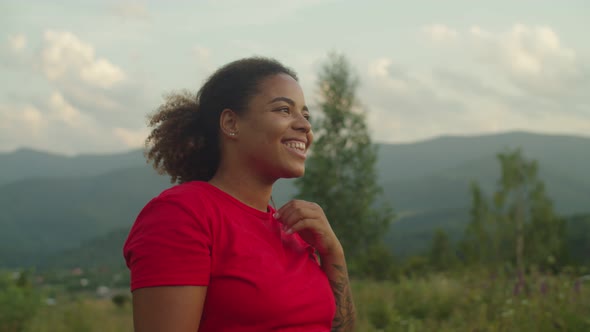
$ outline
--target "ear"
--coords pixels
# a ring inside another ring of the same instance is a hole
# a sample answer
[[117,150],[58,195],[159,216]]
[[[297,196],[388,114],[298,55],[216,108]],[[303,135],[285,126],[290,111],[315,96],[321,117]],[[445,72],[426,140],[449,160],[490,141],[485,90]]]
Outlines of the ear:
[[234,138],[237,136],[238,130],[238,116],[233,110],[229,109],[224,109],[220,116],[220,124],[221,134]]

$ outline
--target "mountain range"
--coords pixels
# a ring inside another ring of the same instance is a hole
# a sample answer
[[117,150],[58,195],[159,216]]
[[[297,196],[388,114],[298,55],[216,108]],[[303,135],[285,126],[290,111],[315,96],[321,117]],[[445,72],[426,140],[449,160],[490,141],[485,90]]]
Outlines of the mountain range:
[[[8,153],[0,153],[0,227],[0,266],[44,265],[51,264],[78,265],[100,259],[102,252],[110,262],[123,261],[118,257],[112,258],[119,250],[126,233],[144,204],[164,189],[172,185],[167,177],[159,175],[145,162],[142,151],[136,150],[118,154],[66,156],[27,149],[22,149]],[[384,191],[384,199],[391,204],[398,216],[387,235],[388,243],[396,254],[406,255],[425,250],[436,227],[444,229],[455,239],[459,238],[468,219],[468,211],[470,204],[469,183],[476,180],[487,194],[491,194],[495,188],[501,172],[495,155],[509,148],[521,148],[526,158],[538,160],[540,178],[545,182],[547,191],[558,213],[565,216],[590,212],[590,138],[583,137],[512,132],[494,135],[472,136],[447,136],[415,143],[403,144],[378,144],[378,180]],[[297,193],[292,180],[281,180],[274,186],[273,199],[279,207]]]

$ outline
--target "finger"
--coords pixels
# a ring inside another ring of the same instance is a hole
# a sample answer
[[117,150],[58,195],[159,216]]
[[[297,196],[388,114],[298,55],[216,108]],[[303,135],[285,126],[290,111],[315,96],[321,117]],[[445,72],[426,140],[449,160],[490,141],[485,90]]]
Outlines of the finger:
[[294,199],[292,199],[277,210],[275,214],[275,218],[279,218],[287,211],[291,209],[305,201]]
[[285,231],[286,234],[291,234],[299,232],[305,229],[313,229],[316,224],[317,224],[317,220],[308,218],[306,218],[298,221]]
[[282,224],[284,229],[290,228],[293,225],[306,217],[306,213],[304,211],[303,212],[301,207],[291,207],[291,208],[284,211],[283,211],[278,220]]
[[281,222],[289,218],[288,217],[286,217],[291,215],[298,209],[302,206],[303,201],[295,200],[291,200],[283,206],[278,210],[276,212],[274,216],[277,219]]
[[289,209],[282,212],[284,213],[280,216],[279,220],[287,229],[299,221],[303,219],[312,219],[317,218],[317,213],[313,212],[315,211],[307,205],[299,205],[297,206],[293,206]]

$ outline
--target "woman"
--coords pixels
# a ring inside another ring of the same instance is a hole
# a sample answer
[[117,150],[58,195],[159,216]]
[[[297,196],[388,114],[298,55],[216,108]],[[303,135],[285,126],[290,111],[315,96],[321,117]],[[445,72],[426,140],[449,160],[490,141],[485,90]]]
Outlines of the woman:
[[135,330],[140,332],[155,331],[352,331],[355,317],[343,249],[318,204],[297,200],[291,201],[276,211],[269,203],[273,185],[278,178],[302,177],[307,152],[313,139],[307,106],[295,73],[273,59],[249,58],[230,63],[217,71],[207,80],[196,96],[185,94],[170,96],[151,118],[150,125],[153,129],[147,141],[147,157],[160,172],[168,173],[177,185],[163,192],[146,205],[135,221],[124,247],[125,259],[130,270]]

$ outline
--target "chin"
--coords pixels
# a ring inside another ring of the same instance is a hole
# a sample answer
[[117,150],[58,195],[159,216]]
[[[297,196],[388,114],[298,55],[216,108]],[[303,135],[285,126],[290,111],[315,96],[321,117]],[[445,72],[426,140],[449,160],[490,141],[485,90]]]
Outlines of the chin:
[[282,178],[298,178],[303,176],[305,172],[305,169],[303,168],[299,169],[291,169],[284,172]]

